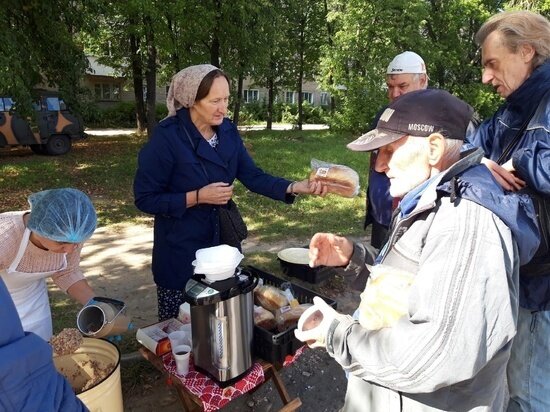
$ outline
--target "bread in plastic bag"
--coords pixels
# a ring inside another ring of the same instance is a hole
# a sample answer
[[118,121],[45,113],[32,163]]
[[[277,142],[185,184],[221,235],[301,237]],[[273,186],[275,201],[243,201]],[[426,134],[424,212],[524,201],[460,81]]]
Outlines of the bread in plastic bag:
[[272,312],[258,305],[254,305],[254,324],[267,330],[271,330],[275,328],[276,324],[275,318]]
[[305,304],[301,304],[295,307],[287,306],[282,307],[275,311],[274,313],[278,331],[282,332],[288,329],[296,326],[300,317],[305,311],[307,309],[313,305],[307,303]]
[[360,190],[359,176],[356,171],[345,165],[333,164],[321,161],[316,159],[311,159],[311,166],[312,170],[309,179],[311,181],[319,181],[326,185],[329,193],[333,193],[341,196],[350,198],[358,195]]
[[283,291],[273,286],[267,285],[263,285],[261,286],[257,286],[254,290],[254,297],[255,303],[259,305],[268,310],[273,312],[281,307],[289,305],[289,301]]

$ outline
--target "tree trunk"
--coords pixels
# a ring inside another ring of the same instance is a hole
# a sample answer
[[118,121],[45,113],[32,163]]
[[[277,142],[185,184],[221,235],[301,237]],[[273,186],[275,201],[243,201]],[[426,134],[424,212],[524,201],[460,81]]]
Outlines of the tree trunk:
[[173,68],[173,72],[174,74],[181,70],[180,57],[179,57],[177,40],[176,25],[173,21],[169,13],[165,14],[168,30],[169,36],[171,41],[172,45],[171,44],[170,62]]
[[144,19],[145,35],[147,46],[146,82],[147,88],[146,100],[147,106],[147,130],[149,138],[150,138],[157,123],[156,116],[156,66],[157,50],[154,41],[154,35],[152,21],[150,16],[145,16]]
[[[327,42],[330,49],[332,49],[334,44],[333,42],[334,28],[334,24],[327,17],[329,12],[328,1],[324,0],[324,12],[326,24],[327,34]],[[336,108],[336,103],[335,99],[331,96],[329,96],[330,102],[330,115],[334,115]],[[331,74],[329,77],[329,84],[334,85],[333,77]]]
[[237,126],[239,122],[239,117],[241,104],[243,93],[243,86],[244,76],[241,72],[238,77],[237,90],[237,96],[235,100],[234,110],[233,115],[233,123]]
[[143,96],[143,72],[141,58],[139,51],[140,44],[139,40],[135,34],[130,34],[129,38],[131,54],[130,54],[134,93],[136,108],[136,126],[139,133],[145,132],[147,121]]
[[212,42],[210,48],[210,63],[215,66],[219,68],[220,66],[220,46],[219,33],[219,29],[222,23],[221,0],[216,0],[216,23],[214,26],[215,28],[212,34]]
[[268,90],[267,114],[267,123],[266,127],[268,130],[272,130],[273,117],[274,105],[274,81],[272,76],[270,75],[267,86]]
[[302,130],[303,120],[303,97],[302,92],[303,88],[304,68],[304,61],[305,39],[305,19],[302,19],[301,22],[300,39],[299,62],[298,85],[298,113],[297,126],[298,130]]

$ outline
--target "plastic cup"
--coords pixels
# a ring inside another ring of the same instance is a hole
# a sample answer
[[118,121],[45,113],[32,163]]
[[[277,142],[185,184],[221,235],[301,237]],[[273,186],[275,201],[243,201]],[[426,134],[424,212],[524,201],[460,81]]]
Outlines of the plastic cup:
[[191,351],[191,347],[188,345],[179,345],[171,348],[173,353],[176,364],[177,373],[183,376],[187,374],[189,370],[189,360]]
[[172,348],[174,348],[181,345],[188,345],[189,340],[189,336],[188,335],[185,331],[179,330],[177,331],[171,332],[168,336]]
[[314,329],[320,324],[323,318],[323,314],[318,310],[317,306],[313,305],[304,311],[300,317],[297,324],[297,329],[304,332],[309,330]]
[[192,346],[192,326],[190,322],[189,324],[185,324],[177,331],[183,331],[186,333],[186,337],[184,340],[184,344],[186,344],[190,346]]
[[190,324],[191,320],[190,310],[190,306],[188,302],[181,304],[179,308],[178,320],[179,320],[184,324]]

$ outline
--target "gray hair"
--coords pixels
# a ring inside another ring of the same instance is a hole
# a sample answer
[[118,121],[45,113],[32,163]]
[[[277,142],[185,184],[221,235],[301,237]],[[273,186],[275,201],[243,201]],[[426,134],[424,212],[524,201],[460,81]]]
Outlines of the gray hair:
[[481,46],[488,36],[495,31],[499,31],[502,35],[504,44],[512,53],[516,53],[518,49],[521,45],[527,44],[533,47],[535,51],[535,55],[532,61],[533,69],[537,68],[545,62],[550,56],[550,23],[546,18],[539,14],[529,11],[507,11],[493,15],[489,20],[484,23],[476,34],[475,39],[476,43]]
[[[460,159],[461,152],[463,144],[463,140],[451,139],[446,137],[444,132],[436,132],[443,137],[445,146],[441,161],[444,169],[449,167]],[[413,136],[409,136],[409,138],[413,137],[418,149],[427,150],[429,149],[428,137]]]
[[425,76],[426,80],[423,88],[427,90],[429,77],[427,73],[414,73],[412,78],[413,78],[414,81],[419,82],[421,78],[421,76]]
[[445,168],[447,168],[456,162],[460,159],[461,152],[463,145],[463,141],[454,139],[445,138],[445,150],[441,160]]

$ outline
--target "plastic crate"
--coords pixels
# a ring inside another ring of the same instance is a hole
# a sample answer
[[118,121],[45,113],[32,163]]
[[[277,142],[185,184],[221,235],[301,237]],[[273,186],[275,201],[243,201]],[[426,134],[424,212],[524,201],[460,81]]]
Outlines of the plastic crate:
[[[316,284],[324,281],[334,276],[338,273],[338,268],[323,266],[312,268],[308,266],[310,265],[298,264],[285,261],[278,258],[282,272],[287,276],[296,278],[309,283]],[[308,245],[301,247],[308,250]]]
[[[295,327],[290,328],[283,332],[275,333],[260,327],[254,325],[253,349],[256,356],[273,364],[278,368],[282,365],[287,355],[293,355],[304,343],[298,340],[294,335],[294,331]],[[332,307],[336,309],[336,301],[320,295],[310,290],[290,282],[292,285],[294,296],[300,303],[312,303],[314,297],[318,296],[322,298]],[[252,266],[247,266],[248,270],[256,275],[263,280],[265,284],[278,287],[283,283],[287,281]]]
[[334,267],[319,266],[321,267],[311,268],[305,265],[300,265],[292,263],[286,262],[278,258],[281,268],[282,272],[286,275],[290,277],[294,277],[301,280],[309,283],[316,284],[324,281],[334,276],[337,272]]

